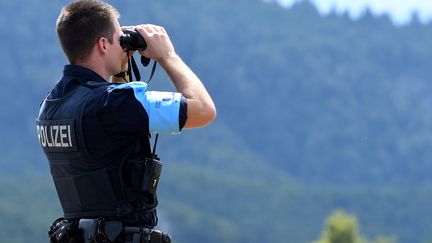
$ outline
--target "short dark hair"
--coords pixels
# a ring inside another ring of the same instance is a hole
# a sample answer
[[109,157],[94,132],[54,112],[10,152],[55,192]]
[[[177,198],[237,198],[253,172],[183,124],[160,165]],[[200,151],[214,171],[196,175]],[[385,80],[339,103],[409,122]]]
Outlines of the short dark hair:
[[120,16],[119,12],[110,4],[97,0],[77,0],[64,6],[57,20],[56,27],[57,34],[63,49],[70,63],[74,63],[78,60],[86,57],[90,54],[94,45],[99,39],[101,37],[105,37],[112,43],[112,37],[115,31],[115,28],[113,20],[119,18]]

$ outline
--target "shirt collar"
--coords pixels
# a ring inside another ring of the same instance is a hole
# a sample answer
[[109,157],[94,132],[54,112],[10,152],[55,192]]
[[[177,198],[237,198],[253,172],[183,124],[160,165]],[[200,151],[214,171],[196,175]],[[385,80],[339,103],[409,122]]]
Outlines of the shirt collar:
[[89,81],[104,82],[108,82],[103,78],[95,72],[89,69],[82,66],[71,64],[67,65],[65,65],[63,73],[64,76],[68,76],[73,77],[82,82],[85,81]]

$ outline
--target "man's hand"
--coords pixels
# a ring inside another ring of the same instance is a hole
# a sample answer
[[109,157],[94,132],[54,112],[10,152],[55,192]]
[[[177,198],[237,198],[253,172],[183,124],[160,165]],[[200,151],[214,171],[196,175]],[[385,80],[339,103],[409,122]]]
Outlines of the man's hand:
[[155,25],[149,24],[139,25],[135,27],[135,30],[139,32],[147,43],[147,47],[144,51],[140,51],[140,54],[151,59],[153,59],[159,62],[168,57],[175,55],[174,47],[167,33],[163,27]]

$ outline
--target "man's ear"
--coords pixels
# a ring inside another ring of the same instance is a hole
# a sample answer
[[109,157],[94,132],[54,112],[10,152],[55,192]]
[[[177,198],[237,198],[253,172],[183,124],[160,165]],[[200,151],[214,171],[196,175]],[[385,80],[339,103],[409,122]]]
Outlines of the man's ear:
[[108,43],[108,39],[105,37],[100,37],[97,42],[97,47],[98,51],[104,54],[107,52]]

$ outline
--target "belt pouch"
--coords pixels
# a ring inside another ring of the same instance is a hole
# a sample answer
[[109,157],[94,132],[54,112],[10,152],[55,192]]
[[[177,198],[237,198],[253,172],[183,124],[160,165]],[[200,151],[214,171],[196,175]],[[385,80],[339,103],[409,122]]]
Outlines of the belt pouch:
[[84,243],[90,243],[94,242],[98,227],[99,223],[99,219],[80,219],[79,223],[79,227],[83,232],[84,239]]

